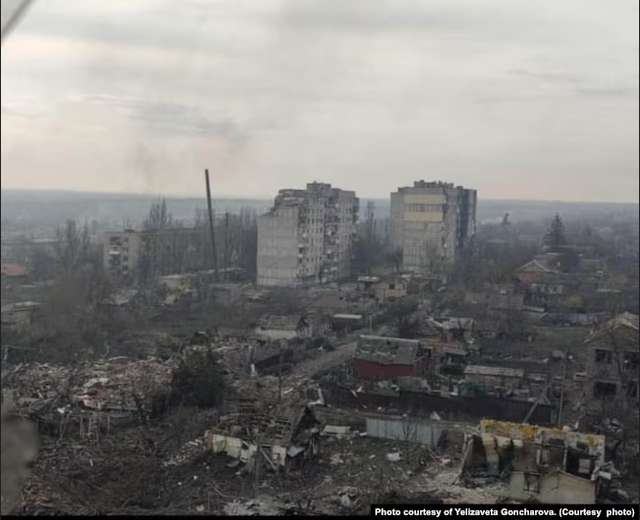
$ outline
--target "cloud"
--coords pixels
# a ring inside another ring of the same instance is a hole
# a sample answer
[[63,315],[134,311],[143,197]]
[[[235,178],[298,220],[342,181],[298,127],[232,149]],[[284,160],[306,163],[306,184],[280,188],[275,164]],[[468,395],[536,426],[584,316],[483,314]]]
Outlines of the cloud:
[[51,0],[38,2],[2,49],[2,186],[40,185],[60,188],[178,190],[184,194],[201,192],[201,179],[179,178],[176,173],[216,166],[218,192],[271,197],[279,188],[321,179],[356,190],[361,196],[385,196],[398,185],[433,176],[479,188],[483,196],[548,197],[551,191],[583,197],[625,199],[636,197],[638,180],[638,88],[637,1],[627,0],[614,9],[598,0],[543,0],[531,4],[506,0],[404,0],[358,1],[264,0],[259,2],[136,0],[66,2]]
[[192,135],[223,138],[234,144],[242,144],[248,139],[247,135],[232,118],[224,116],[216,118],[207,116],[200,107],[177,103],[161,101],[152,101],[136,98],[119,97],[107,95],[90,95],[76,98],[74,102],[92,104],[123,112],[130,120],[142,124],[154,132],[164,135]]

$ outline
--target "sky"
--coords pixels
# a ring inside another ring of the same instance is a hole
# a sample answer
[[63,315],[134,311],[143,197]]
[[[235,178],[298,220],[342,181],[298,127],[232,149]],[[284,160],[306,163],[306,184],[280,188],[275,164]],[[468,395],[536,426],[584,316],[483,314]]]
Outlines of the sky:
[[188,195],[203,195],[203,168],[211,169],[215,196],[273,197],[279,188],[300,187],[315,180],[354,190],[362,197],[381,197],[418,179],[447,181],[478,189],[479,197],[584,201],[637,202],[639,185],[638,134],[638,0],[561,0],[314,0],[135,0],[35,0],[22,21],[2,44],[1,85],[1,189],[26,188]]

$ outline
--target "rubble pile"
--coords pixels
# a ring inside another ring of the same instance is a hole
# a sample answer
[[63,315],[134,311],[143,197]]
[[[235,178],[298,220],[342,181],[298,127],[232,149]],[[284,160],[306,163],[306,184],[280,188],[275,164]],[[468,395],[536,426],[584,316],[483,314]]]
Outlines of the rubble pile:
[[69,418],[79,419],[81,433],[92,426],[91,421],[82,422],[82,416],[86,416],[99,423],[105,419],[109,426],[121,420],[126,420],[137,414],[146,417],[151,413],[156,399],[168,393],[171,385],[174,367],[173,362],[162,362],[152,358],[133,362],[125,358],[112,358],[101,362],[72,368],[39,363],[18,365],[3,375],[3,390],[12,393],[17,413],[36,419],[40,426],[52,426],[61,434]]

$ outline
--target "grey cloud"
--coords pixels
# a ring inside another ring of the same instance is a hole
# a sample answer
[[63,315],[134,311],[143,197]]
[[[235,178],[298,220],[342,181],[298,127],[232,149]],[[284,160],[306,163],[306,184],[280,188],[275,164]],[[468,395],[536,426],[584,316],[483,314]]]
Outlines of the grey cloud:
[[638,96],[638,85],[630,85],[628,81],[617,81],[615,78],[610,80],[608,86],[603,86],[595,82],[594,79],[569,72],[553,72],[535,71],[518,68],[518,69],[509,69],[507,73],[538,82],[549,84],[564,85],[573,92],[583,95],[592,96],[625,97],[634,96]]
[[638,99],[639,89],[637,85],[635,86],[618,86],[606,87],[584,86],[579,87],[575,90],[580,94],[588,96],[620,97],[630,97]]
[[[456,0],[355,0],[152,1],[120,2],[39,0],[3,51],[2,70],[3,141],[3,182],[57,184],[78,189],[132,189],[201,191],[198,181],[176,179],[175,171],[198,170],[215,158],[221,192],[270,196],[281,186],[297,186],[315,178],[357,189],[361,195],[385,196],[394,187],[431,174],[479,188],[483,196],[547,196],[551,190],[577,196],[572,188],[581,174],[590,178],[581,184],[594,197],[629,198],[637,184],[637,0],[626,1],[614,9],[598,0],[542,0],[535,2]],[[32,96],[39,115],[26,123],[9,112],[29,109],[15,100],[24,95]],[[43,178],[41,161],[64,173],[53,179]],[[97,170],[119,173],[100,176]]]
[[513,68],[506,71],[510,74],[518,76],[537,80],[541,80],[546,82],[563,83],[575,84],[581,81],[579,77],[575,74],[567,72],[550,72],[536,71],[520,68]]
[[81,97],[83,102],[104,105],[123,112],[132,120],[143,124],[158,133],[172,135],[198,135],[208,137],[219,137],[237,145],[245,143],[249,136],[229,117],[223,116],[215,118],[204,114],[202,108],[184,104],[161,101],[153,101],[104,95],[90,95]]

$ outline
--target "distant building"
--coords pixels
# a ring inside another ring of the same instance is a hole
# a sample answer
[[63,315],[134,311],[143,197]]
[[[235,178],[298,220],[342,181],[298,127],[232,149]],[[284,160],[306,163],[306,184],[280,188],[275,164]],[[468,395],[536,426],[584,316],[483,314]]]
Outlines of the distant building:
[[590,357],[588,365],[589,378],[592,386],[591,393],[593,398],[621,402],[625,400],[637,403],[640,396],[639,387],[638,371],[640,364],[639,316],[627,312],[619,315],[600,326],[585,342],[590,349]]
[[[200,269],[201,260],[185,254],[193,251],[193,243],[199,240],[202,232],[199,228],[172,227],[158,230],[135,230],[113,231],[105,232],[102,237],[103,253],[103,262],[106,272],[115,277],[129,279],[137,275],[140,264],[140,260],[146,249],[153,253],[158,275],[174,274],[180,270],[191,272]],[[176,265],[175,258],[183,258],[183,262],[180,266]]]
[[27,330],[38,317],[41,310],[41,305],[39,302],[27,301],[4,305],[1,307],[1,320],[3,327],[7,327],[8,330],[12,330],[23,331]]
[[352,244],[358,212],[358,201],[354,192],[333,188],[328,184],[314,182],[307,185],[307,190],[285,189],[279,191],[272,209],[258,220],[257,283],[263,286],[296,286],[337,281],[349,277],[351,273]]
[[104,250],[104,267],[112,276],[123,277],[127,277],[132,276],[137,268],[143,241],[142,237],[143,233],[139,231],[129,230],[124,231],[106,232],[103,238]]
[[11,263],[3,263],[1,266],[1,276],[4,278],[21,280],[25,280],[27,278],[28,272],[27,268],[24,265]]
[[421,181],[415,181],[413,187],[400,187],[398,191],[391,194],[391,236],[394,247],[401,249],[403,254],[403,270],[420,271],[427,269],[432,261],[453,261],[460,253],[476,230],[476,214],[477,192],[451,183]]

